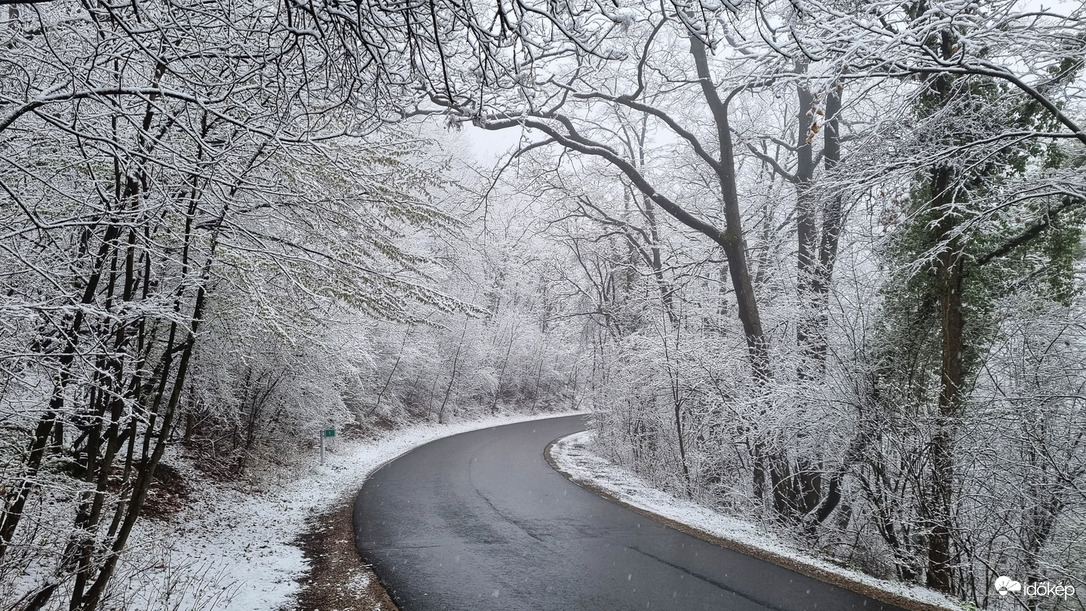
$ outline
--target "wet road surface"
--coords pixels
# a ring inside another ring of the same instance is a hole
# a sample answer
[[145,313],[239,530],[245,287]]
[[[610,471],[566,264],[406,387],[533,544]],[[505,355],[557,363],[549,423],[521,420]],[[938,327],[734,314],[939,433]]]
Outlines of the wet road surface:
[[621,610],[644,609],[687,610],[870,610],[895,611],[899,609],[703,541],[667,527],[576,486],[548,465],[542,454],[549,441],[586,428],[580,415],[496,427],[450,437],[424,445],[381,468],[367,481],[357,497],[354,510],[356,544],[402,610]]

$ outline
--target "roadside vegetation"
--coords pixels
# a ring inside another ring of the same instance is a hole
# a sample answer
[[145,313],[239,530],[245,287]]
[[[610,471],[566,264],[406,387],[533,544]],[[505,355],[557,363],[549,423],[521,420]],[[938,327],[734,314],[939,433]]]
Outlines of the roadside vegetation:
[[[995,577],[1086,586],[1086,349],[1083,228],[1086,218],[1086,9],[1074,1],[1043,10],[1016,0],[831,0],[746,2],[534,1],[396,3],[42,0],[4,4],[0,25],[0,602],[12,610],[108,608],[118,564],[138,523],[185,500],[170,457],[184,454],[207,478],[236,479],[289,467],[311,450],[325,427],[376,435],[391,428],[519,411],[594,410],[597,451],[663,489],[773,530],[788,540],[875,576],[928,587],[981,608],[995,603]],[[1038,608],[1084,608],[1084,599],[1023,602]],[[507,135],[508,146],[487,147],[489,132]]]

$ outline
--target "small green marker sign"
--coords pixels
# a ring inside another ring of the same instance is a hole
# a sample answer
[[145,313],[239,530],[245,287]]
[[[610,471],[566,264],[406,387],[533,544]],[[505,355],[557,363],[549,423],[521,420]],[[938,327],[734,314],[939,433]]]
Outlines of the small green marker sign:
[[335,429],[325,429],[324,432],[324,437],[334,437],[335,435]]

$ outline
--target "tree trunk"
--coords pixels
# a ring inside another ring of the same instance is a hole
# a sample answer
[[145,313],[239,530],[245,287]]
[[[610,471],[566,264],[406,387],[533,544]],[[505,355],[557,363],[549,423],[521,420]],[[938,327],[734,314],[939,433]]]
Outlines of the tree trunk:
[[[929,521],[927,586],[951,594],[953,577],[952,551],[954,480],[954,458],[957,429],[961,416],[964,386],[963,340],[965,323],[962,307],[963,247],[955,231],[961,219],[954,207],[954,170],[947,166],[936,166],[931,173],[931,208],[938,216],[935,239],[940,248],[935,260],[936,283],[940,321],[941,344],[940,389],[937,414],[931,445],[931,462],[930,485],[925,511]],[[952,96],[950,75],[940,75],[933,80],[932,87],[937,104],[944,103]],[[952,56],[955,37],[945,30],[940,37],[940,52],[945,57]]]
[[[950,237],[936,259],[936,270],[941,338],[940,391],[935,429],[931,444],[931,480],[927,511],[930,522],[927,586],[950,594],[952,585],[951,535],[953,531],[954,451],[958,423],[960,419],[964,379],[963,346],[964,318],[962,308],[962,291],[963,263],[960,243],[956,237]],[[933,189],[937,202],[951,203],[949,192],[952,171],[948,168],[939,168],[933,171]],[[940,238],[945,238],[957,223],[948,211],[940,225]]]
[[445,411],[457,375],[459,360],[462,350],[468,324],[467,318],[465,319],[464,328],[458,343],[451,369],[450,378],[441,403],[438,413],[438,424],[445,424]]

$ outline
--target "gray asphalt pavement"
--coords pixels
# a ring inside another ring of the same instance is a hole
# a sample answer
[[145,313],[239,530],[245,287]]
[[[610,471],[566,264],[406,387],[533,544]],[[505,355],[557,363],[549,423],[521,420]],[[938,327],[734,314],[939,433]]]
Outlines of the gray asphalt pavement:
[[356,545],[402,610],[629,610],[636,609],[803,610],[901,610],[673,530],[574,485],[547,464],[542,453],[548,442],[586,427],[580,417],[566,417],[496,427],[437,440],[398,458],[376,472],[357,495],[354,511]]

